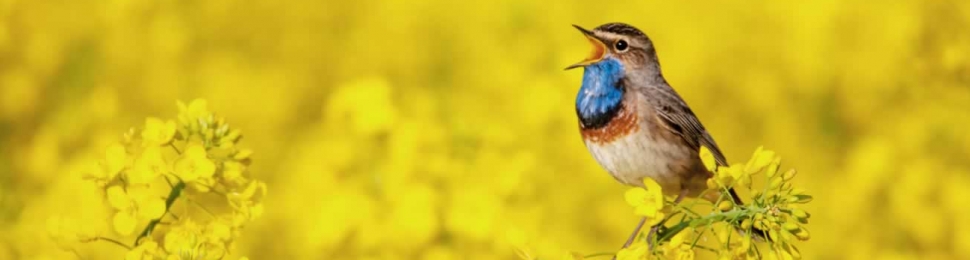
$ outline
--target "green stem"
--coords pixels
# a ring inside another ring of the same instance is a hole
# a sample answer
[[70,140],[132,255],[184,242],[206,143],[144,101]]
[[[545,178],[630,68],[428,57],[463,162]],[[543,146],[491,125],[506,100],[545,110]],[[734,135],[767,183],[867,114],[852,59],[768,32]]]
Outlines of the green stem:
[[596,253],[583,256],[583,258],[590,258],[604,256],[612,256],[616,254],[614,253],[604,252],[602,253]]
[[[694,227],[710,225],[720,220],[727,219],[735,219],[739,217],[767,211],[767,209],[759,208],[735,208],[729,211],[713,213],[705,216],[688,221],[681,222],[667,229],[658,235],[658,243],[668,240],[678,233],[689,227],[694,226]],[[693,226],[692,223],[696,223]]]
[[101,237],[99,236],[92,239],[95,241],[104,241],[109,242],[116,245],[123,247],[129,250],[133,249],[132,247],[125,244],[117,240],[105,237]]
[[707,250],[708,251],[716,254],[718,251],[712,248],[700,245],[692,245],[692,247],[698,248],[703,250]]
[[[169,210],[186,186],[184,182],[180,181],[174,185],[171,190],[165,201],[165,213],[168,213]],[[135,240],[135,245],[138,245],[140,240],[145,237],[149,236],[155,228],[160,222],[162,218],[166,214],[164,214],[158,218],[151,220],[145,228]]]
[[675,208],[679,209],[683,212],[688,213],[694,217],[700,217],[700,214],[697,213],[688,208],[680,204],[675,204],[671,201],[668,201],[667,204],[672,206]]
[[697,245],[700,239],[708,230],[709,229],[702,229],[700,233],[695,237],[691,244],[691,248],[700,246],[698,245]]
[[169,143],[170,147],[174,149],[175,150],[177,154],[181,155],[182,154],[181,150],[176,147],[174,143],[174,139],[173,141]]
[[216,215],[205,207],[200,203],[196,201],[191,199],[187,199],[188,201],[197,206],[210,216],[213,218],[216,218]]

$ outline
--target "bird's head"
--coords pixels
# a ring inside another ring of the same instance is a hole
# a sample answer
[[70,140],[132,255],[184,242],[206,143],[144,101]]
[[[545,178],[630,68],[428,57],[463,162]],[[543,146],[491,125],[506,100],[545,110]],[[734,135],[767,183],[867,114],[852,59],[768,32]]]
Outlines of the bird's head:
[[577,96],[576,103],[577,112],[584,125],[598,125],[603,121],[598,119],[609,118],[619,109],[624,95],[629,88],[641,88],[649,86],[662,78],[653,45],[649,38],[641,31],[629,25],[621,23],[608,23],[590,30],[574,25],[588,40],[592,46],[592,52],[587,58],[580,62],[565,68],[570,69],[584,67],[584,73],[582,86]]
[[605,62],[618,62],[624,69],[631,70],[653,69],[649,68],[656,63],[656,53],[652,41],[640,30],[632,26],[622,23],[608,23],[590,30],[574,25],[587,39],[592,44],[592,50],[589,56],[581,62],[571,65],[565,69],[593,66]]

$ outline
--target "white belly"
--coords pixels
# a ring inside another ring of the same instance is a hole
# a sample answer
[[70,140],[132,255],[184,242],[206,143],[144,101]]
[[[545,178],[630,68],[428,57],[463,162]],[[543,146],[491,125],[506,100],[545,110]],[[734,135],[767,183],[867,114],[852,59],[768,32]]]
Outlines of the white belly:
[[680,177],[673,170],[672,163],[679,161],[686,155],[682,148],[666,142],[659,142],[640,132],[630,134],[607,143],[599,143],[586,140],[586,145],[593,157],[617,180],[627,185],[642,186],[642,178],[647,177],[651,178],[658,182],[666,194],[677,194],[681,188]]

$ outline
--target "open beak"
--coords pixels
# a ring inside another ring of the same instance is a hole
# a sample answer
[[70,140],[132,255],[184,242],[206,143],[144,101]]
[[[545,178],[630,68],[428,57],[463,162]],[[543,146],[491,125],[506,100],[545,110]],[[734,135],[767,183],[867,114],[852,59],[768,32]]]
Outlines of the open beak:
[[587,58],[580,62],[569,66],[564,69],[567,70],[586,66],[597,62],[603,59],[607,51],[607,47],[603,41],[595,36],[593,32],[585,29],[577,25],[572,25],[576,28],[582,33],[592,45],[592,50],[590,54]]

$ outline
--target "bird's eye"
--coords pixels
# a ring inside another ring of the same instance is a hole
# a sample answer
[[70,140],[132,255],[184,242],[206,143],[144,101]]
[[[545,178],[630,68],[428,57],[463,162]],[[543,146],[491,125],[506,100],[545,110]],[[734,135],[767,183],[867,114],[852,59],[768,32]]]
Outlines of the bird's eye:
[[618,40],[615,44],[615,49],[620,52],[626,51],[628,49],[628,45],[626,41],[624,40]]

